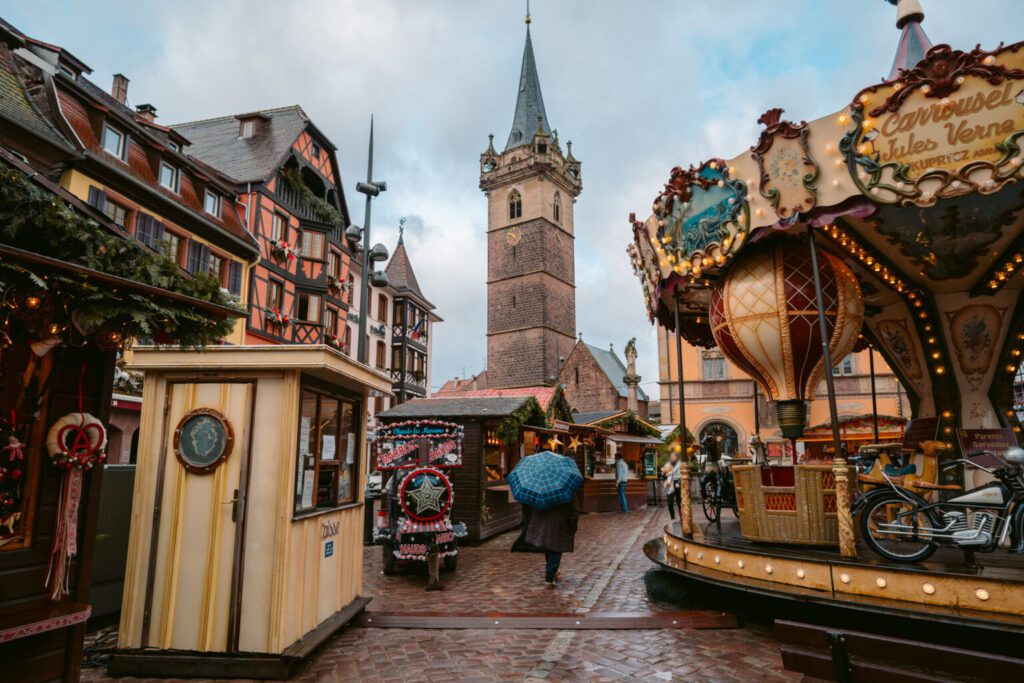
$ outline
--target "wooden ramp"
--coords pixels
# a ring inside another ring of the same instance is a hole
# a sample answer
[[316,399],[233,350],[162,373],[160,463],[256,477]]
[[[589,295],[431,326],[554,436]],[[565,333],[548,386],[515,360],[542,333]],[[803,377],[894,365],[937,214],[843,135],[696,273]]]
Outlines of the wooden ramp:
[[658,613],[593,613],[583,614],[487,613],[416,612],[363,612],[350,626],[369,628],[437,629],[542,629],[565,630],[636,630],[669,629],[726,629],[739,627],[736,617],[729,613],[710,610],[690,610]]

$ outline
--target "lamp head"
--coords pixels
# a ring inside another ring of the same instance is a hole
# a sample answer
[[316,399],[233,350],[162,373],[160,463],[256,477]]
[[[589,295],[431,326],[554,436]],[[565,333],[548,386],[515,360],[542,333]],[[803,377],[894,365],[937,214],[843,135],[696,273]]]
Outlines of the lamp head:
[[369,256],[372,261],[386,261],[389,256],[388,250],[386,246],[380,243],[378,243],[372,247],[369,253]]

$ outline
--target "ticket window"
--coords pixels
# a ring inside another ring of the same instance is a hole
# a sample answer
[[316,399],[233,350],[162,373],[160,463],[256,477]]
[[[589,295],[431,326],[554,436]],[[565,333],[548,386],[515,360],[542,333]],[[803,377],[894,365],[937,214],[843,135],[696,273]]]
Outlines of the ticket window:
[[358,413],[357,403],[322,391],[303,387],[300,405],[294,514],[304,514],[331,509],[357,501],[358,465],[356,455],[357,440],[355,425]]

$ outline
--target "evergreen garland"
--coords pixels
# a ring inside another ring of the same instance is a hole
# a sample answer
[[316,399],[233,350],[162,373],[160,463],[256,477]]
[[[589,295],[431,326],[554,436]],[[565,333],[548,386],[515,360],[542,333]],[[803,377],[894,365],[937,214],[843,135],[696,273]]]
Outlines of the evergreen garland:
[[573,422],[572,409],[566,397],[564,385],[559,385],[556,389],[547,411],[549,417],[553,420],[561,420],[567,422]]
[[[92,220],[78,213],[57,196],[32,182],[22,171],[5,164],[0,166],[0,243],[222,306],[231,306],[231,301],[214,278],[205,274],[189,277],[183,274],[175,262],[130,240],[112,234]],[[200,347],[217,342],[231,332],[236,321],[232,318],[213,319],[188,304],[161,299],[106,283],[92,281],[87,275],[26,265],[4,259],[0,264],[0,300],[9,303],[30,294],[45,296],[53,302],[53,320],[65,329],[69,328],[71,313],[75,314],[75,327],[118,332],[126,339],[164,335],[185,347]]]
[[540,427],[551,427],[543,408],[542,408],[534,396],[530,396],[523,405],[518,408],[502,421],[495,433],[509,446],[515,445],[519,440],[523,425],[530,425]]
[[629,431],[644,435],[657,437],[661,436],[660,432],[639,418],[637,414],[631,411],[628,411],[616,417],[595,423],[599,427],[611,429],[621,425],[625,425]]

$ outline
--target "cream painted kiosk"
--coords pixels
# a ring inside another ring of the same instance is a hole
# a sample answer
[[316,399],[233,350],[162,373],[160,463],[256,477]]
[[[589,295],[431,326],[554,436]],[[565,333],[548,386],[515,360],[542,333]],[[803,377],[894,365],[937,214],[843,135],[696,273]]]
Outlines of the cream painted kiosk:
[[109,666],[112,675],[287,677],[295,664],[361,610],[369,600],[361,598],[366,404],[370,390],[389,394],[390,378],[326,346],[225,346],[201,352],[136,348],[133,367],[146,372],[129,550],[118,649]]

